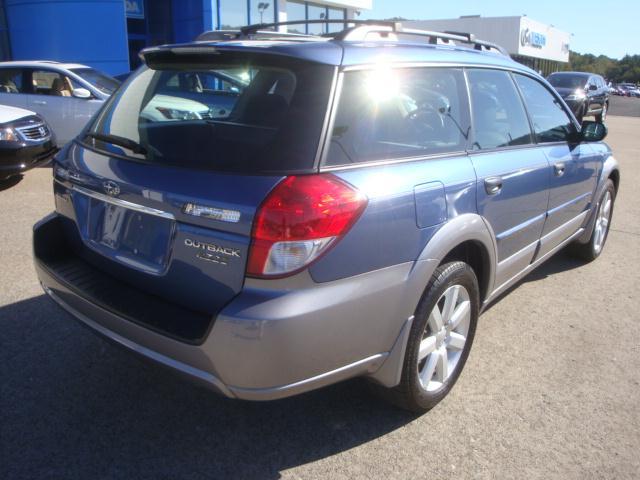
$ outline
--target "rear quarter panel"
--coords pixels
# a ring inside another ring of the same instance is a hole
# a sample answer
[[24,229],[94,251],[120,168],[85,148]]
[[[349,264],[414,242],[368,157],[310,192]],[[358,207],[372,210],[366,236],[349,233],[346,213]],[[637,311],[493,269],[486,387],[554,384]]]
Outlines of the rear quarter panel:
[[447,221],[461,214],[476,212],[475,184],[476,180],[475,172],[467,154],[334,171],[333,173],[363,192],[368,197],[368,204],[362,216],[347,234],[335,247],[309,269],[315,282],[325,282],[356,275],[409,261],[416,261],[431,237]]

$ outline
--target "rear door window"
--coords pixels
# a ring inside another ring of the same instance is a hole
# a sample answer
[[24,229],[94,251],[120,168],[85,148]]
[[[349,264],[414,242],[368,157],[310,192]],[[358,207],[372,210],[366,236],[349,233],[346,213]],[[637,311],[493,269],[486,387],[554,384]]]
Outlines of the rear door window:
[[474,132],[473,148],[482,150],[523,145],[532,143],[531,128],[522,101],[515,85],[509,73],[505,71],[478,69],[469,69],[468,76],[470,89]]
[[540,143],[559,142],[566,142],[575,131],[575,127],[570,117],[564,109],[559,99],[554,95],[543,85],[538,81],[526,76],[519,74],[515,74],[514,77],[523,94],[529,114],[532,120],[536,141]]
[[[148,163],[239,173],[274,173],[311,170],[314,166],[333,78],[334,67],[267,55],[246,55],[222,52],[214,56],[183,64],[172,62],[153,69],[142,67],[128,82],[126,88],[116,91],[88,131],[99,135],[103,138],[85,137],[84,143],[109,153]],[[105,141],[104,135],[112,135],[133,141],[141,147],[132,149]]]
[[0,69],[0,93],[26,93],[23,80],[24,74],[24,70],[11,68],[12,69]]
[[346,72],[331,135],[330,146],[325,164],[329,166],[339,166],[385,159],[431,155],[465,150],[469,126],[468,113],[463,70],[450,68],[381,68],[369,70]]

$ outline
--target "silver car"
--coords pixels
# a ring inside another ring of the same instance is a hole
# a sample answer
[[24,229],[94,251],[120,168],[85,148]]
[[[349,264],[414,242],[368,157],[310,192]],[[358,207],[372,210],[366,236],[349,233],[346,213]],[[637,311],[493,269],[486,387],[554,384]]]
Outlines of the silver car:
[[23,108],[36,112],[46,120],[55,133],[59,145],[63,145],[75,137],[119,85],[117,80],[93,68],[79,64],[68,64],[49,61],[16,61],[12,62],[0,62],[0,104]]

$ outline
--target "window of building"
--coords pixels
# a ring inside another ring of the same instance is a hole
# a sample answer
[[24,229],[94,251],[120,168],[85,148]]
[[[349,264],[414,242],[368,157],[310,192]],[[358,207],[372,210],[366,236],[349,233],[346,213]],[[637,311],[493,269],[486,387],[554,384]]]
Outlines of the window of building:
[[[332,20],[341,20],[346,19],[346,9],[336,8],[332,8],[327,8],[328,14],[328,18]],[[337,32],[342,30],[345,28],[345,24],[334,23],[336,24],[328,24],[328,31],[329,33],[333,32]]]
[[504,71],[477,69],[472,69],[468,71],[474,129],[474,148],[485,149],[522,145],[532,143],[530,127],[522,101],[514,83],[509,73]]
[[233,29],[247,25],[249,19],[247,7],[247,2],[244,0],[219,0],[220,22],[220,29],[224,30],[227,29]]
[[8,28],[5,9],[4,0],[0,0],[0,61],[5,61],[11,59],[11,51],[8,32]]
[[[327,11],[326,7],[316,5],[309,3],[308,6],[308,20],[323,20],[327,19]],[[308,24],[308,34],[321,35],[327,31],[326,24]]]
[[[306,20],[306,8],[305,4],[299,2],[291,1],[287,1],[286,5],[287,21]],[[303,23],[299,25],[294,25],[287,28],[288,31],[294,33],[306,33],[306,27]]]
[[388,68],[346,73],[333,129],[331,143],[326,163],[331,166],[342,165],[385,159],[431,155],[465,150],[469,128],[469,121],[464,76],[461,69],[429,68],[412,68],[396,69]]
[[274,7],[276,0],[262,1],[264,0],[250,0],[250,17],[249,22],[250,24],[259,23],[271,23],[277,21],[275,17],[275,9]]
[[533,125],[537,141],[541,143],[567,141],[570,135],[576,130],[569,116],[561,105],[559,100],[545,87],[539,82],[533,79],[516,73],[515,78],[523,94]]

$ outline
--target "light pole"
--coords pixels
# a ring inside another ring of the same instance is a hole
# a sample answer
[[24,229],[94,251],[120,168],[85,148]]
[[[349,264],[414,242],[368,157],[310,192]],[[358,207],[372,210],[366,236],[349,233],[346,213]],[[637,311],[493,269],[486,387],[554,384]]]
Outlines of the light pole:
[[262,25],[263,21],[263,15],[265,10],[269,8],[270,4],[267,2],[260,2],[257,7],[260,15],[260,22]]

